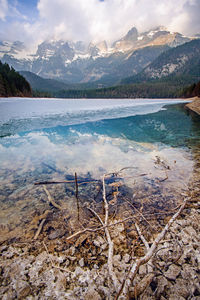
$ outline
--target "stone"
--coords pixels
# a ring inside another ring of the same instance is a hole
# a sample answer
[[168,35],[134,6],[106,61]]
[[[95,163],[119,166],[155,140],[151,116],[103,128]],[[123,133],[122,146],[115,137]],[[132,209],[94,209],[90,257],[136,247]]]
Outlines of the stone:
[[190,235],[188,236],[196,237],[197,235],[196,231],[195,230],[192,226],[188,226],[183,230],[188,234]]
[[150,274],[148,274],[141,280],[139,282],[135,287],[135,291],[137,296],[140,296],[144,291],[150,284],[154,277],[154,274],[152,273]]
[[31,292],[31,288],[29,284],[25,281],[21,280],[19,280],[16,285],[17,299],[23,299],[28,296]]
[[71,248],[69,249],[72,256],[75,254],[76,248],[72,246],[73,247],[69,247]]
[[124,262],[127,263],[129,262],[131,257],[130,256],[127,252],[123,257]]
[[105,240],[100,236],[98,236],[93,242],[95,246],[99,247],[104,244],[105,244]]
[[161,293],[162,295],[163,293],[164,292],[166,287],[168,287],[169,284],[166,278],[162,276],[161,276],[159,277],[158,278],[158,284],[156,292],[156,296],[160,297]]
[[114,266],[118,266],[120,264],[121,256],[122,255],[114,255],[113,258],[113,264]]
[[141,265],[139,268],[139,274],[141,275],[145,275],[147,272],[147,266],[145,265]]
[[171,280],[175,280],[177,278],[181,271],[181,268],[178,266],[174,264],[170,265],[170,266],[165,274],[166,277]]
[[190,280],[194,280],[197,276],[197,274],[194,268],[192,268],[194,267],[188,264],[183,264],[182,267],[183,270],[181,270],[181,274],[183,279],[188,280],[188,279]]
[[89,287],[87,291],[85,292],[84,296],[84,300],[101,300],[101,297],[98,293],[94,288],[95,287]]
[[10,289],[5,293],[4,294],[2,297],[2,300],[12,300],[17,299],[17,296],[16,291]]
[[73,277],[75,277],[80,275],[84,272],[83,271],[80,267],[76,267],[75,272],[74,270]]
[[94,264],[93,268],[95,269],[99,269],[99,266],[96,264]]
[[105,243],[101,245],[101,250],[104,251],[107,247],[107,243]]
[[85,262],[84,264],[84,258],[81,258],[79,261],[79,263],[80,267],[84,267]]
[[50,240],[54,240],[54,239],[62,237],[65,233],[65,230],[60,229],[56,229],[56,230],[50,233],[48,237]]
[[170,296],[169,299],[170,300],[184,300],[186,299],[181,296],[174,294]]
[[175,286],[174,284],[172,289],[173,293],[174,293],[183,297],[186,298],[189,296],[190,292],[188,289],[187,284],[187,282],[185,280],[181,279],[178,278],[176,281]]

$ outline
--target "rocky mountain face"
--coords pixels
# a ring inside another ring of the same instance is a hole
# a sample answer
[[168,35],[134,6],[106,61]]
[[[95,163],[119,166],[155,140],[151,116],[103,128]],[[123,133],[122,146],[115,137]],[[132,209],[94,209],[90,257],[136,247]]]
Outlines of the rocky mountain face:
[[141,72],[135,76],[132,76],[123,80],[122,83],[132,83],[153,80],[161,80],[164,78],[172,79],[176,77],[182,80],[185,80],[192,83],[198,81],[200,78],[200,39],[196,39],[189,42],[179,46],[175,48],[170,49],[167,51],[162,53],[151,63]]
[[76,42],[68,41],[45,41],[39,45],[35,54],[26,54],[24,45],[20,42],[0,42],[0,57],[2,61],[7,63],[12,66],[18,71],[29,71],[45,78],[57,79],[69,83],[84,83],[96,81],[104,85],[118,83],[122,78],[136,74],[151,63],[160,54],[171,47],[175,47],[184,43],[191,39],[178,33],[172,33],[161,27],[140,34],[134,26],[126,35],[119,40],[115,42],[109,48],[105,40],[97,44],[92,42],[88,45],[80,41]]

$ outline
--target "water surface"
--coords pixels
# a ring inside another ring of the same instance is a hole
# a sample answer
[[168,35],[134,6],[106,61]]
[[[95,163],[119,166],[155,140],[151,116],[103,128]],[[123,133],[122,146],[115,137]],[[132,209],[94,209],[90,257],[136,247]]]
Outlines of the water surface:
[[[198,117],[195,121],[183,110],[182,100],[163,100],[159,99],[117,100],[106,99],[102,100],[39,99],[1,98],[0,103],[0,176],[1,180],[0,189],[1,194],[0,199],[1,204],[0,223],[9,225],[9,230],[18,226],[24,222],[29,222],[36,211],[44,211],[45,196],[38,187],[34,186],[34,182],[50,180],[65,180],[73,177],[76,171],[78,178],[97,180],[101,179],[103,174],[126,168],[123,175],[123,182],[132,192],[135,197],[158,194],[164,197],[166,205],[169,198],[175,204],[176,195],[184,191],[192,172],[193,163],[191,147],[200,137]],[[70,205],[74,187],[67,187],[62,185],[55,195],[56,200]],[[83,187],[81,191],[85,200],[91,191]]]

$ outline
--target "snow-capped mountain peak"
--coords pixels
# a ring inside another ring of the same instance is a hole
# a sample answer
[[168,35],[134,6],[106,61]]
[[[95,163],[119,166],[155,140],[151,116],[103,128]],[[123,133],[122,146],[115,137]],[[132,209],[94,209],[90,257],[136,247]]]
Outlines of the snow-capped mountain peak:
[[[72,82],[83,82],[95,80],[116,71],[117,66],[126,64],[131,61],[135,61],[133,66],[127,66],[124,70],[131,69],[130,74],[125,74],[131,76],[147,65],[157,55],[168,47],[174,47],[191,40],[191,38],[186,37],[178,33],[173,33],[162,27],[155,28],[145,32],[139,33],[135,27],[132,27],[122,38],[114,42],[110,49],[106,41],[94,42],[87,44],[81,41],[48,40],[39,44],[35,53],[28,52],[24,44],[18,41],[13,43],[11,42],[0,42],[0,58],[2,62],[6,62],[13,66],[16,70],[20,71],[24,70],[33,72],[43,77],[65,80]],[[154,54],[150,55],[143,50],[147,47],[155,48]],[[124,72],[122,68],[118,73]],[[159,51],[155,50],[159,47]]]

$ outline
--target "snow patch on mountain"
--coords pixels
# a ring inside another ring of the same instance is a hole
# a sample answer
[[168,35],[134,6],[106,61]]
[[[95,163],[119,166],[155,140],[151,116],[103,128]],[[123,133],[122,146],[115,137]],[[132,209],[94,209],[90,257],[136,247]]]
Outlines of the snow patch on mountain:
[[[123,73],[123,76],[133,75],[146,66],[151,62],[149,55],[147,60],[139,58],[134,61],[134,66],[128,66],[130,73],[124,74],[127,69],[124,64],[128,64],[130,59],[134,59],[134,53],[138,50],[154,46],[166,46],[175,47],[184,43],[192,39],[184,36],[178,33],[172,33],[162,26],[140,34],[134,26],[128,32],[125,36],[115,42],[109,47],[106,41],[99,42],[97,43],[94,41],[87,44],[81,41],[50,40],[42,42],[34,53],[29,52],[23,43],[19,42],[0,42],[0,59],[12,66],[18,71],[30,71],[43,77],[48,77],[56,79],[65,80],[72,83],[79,82],[85,82],[102,78],[105,75],[118,76]],[[174,67],[170,66],[169,71]],[[122,67],[124,65],[124,70]]]

